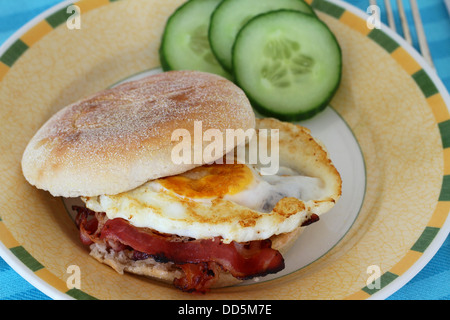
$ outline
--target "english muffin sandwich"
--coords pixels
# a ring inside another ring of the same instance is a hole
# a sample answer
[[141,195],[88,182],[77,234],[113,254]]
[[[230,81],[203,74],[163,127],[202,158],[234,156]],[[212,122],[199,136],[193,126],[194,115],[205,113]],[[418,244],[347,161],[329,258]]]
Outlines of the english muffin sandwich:
[[[324,146],[312,137],[308,129],[273,119],[256,119],[249,102],[242,90],[226,79],[215,75],[193,71],[171,71],[129,82],[93,95],[64,108],[47,121],[30,141],[23,155],[22,164],[23,174],[29,183],[59,197],[81,197],[86,206],[73,208],[79,213],[76,220],[82,242],[90,247],[90,254],[97,260],[110,266],[120,273],[129,272],[168,282],[185,292],[206,292],[211,288],[231,285],[243,280],[278,272],[284,268],[283,256],[306,226],[318,220],[320,215],[332,208],[341,195],[341,178],[331,161]],[[279,152],[279,167],[275,174],[263,174],[264,161],[248,163],[235,155],[237,148],[250,152],[251,141],[269,139],[271,134],[276,134],[278,145],[266,152]],[[255,133],[223,144],[215,144],[225,140],[231,129]],[[200,122],[203,139],[214,131],[214,153],[208,143],[198,144],[198,126]],[[178,155],[181,137],[190,148],[181,151],[190,161],[174,161],[174,155]],[[173,135],[179,129],[183,130],[181,136]],[[232,153],[233,162],[226,161]]]

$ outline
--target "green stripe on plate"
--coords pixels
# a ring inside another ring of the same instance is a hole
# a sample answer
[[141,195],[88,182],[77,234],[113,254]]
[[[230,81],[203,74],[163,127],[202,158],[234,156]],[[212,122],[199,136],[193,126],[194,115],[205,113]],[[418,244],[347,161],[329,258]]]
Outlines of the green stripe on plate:
[[450,147],[450,120],[448,120],[438,124],[442,140],[443,148],[447,148]]
[[8,66],[11,67],[28,48],[28,47],[22,40],[18,39],[15,43],[12,44],[0,58],[0,62],[1,61]]
[[374,287],[376,288],[371,289],[367,286],[361,289],[365,292],[371,295],[372,295],[383,288],[394,280],[399,276],[395,274],[390,272],[386,272],[380,277],[379,282],[380,280],[378,288]]
[[399,45],[399,44],[382,31],[378,29],[373,29],[368,35],[368,37],[377,43],[382,47],[389,53],[391,53],[400,46]]
[[321,0],[314,0],[311,6],[315,9],[316,9],[334,17],[338,19],[340,18],[345,11],[346,10],[334,4],[327,1]]
[[64,8],[54,13],[48,17],[46,19],[47,22],[54,28],[58,27],[61,24],[66,22],[68,18],[73,14],[71,13],[67,13],[67,7]]
[[411,250],[416,251],[423,253],[433,240],[440,229],[441,228],[431,227],[426,227],[422,234],[416,242],[411,249]]
[[90,295],[78,289],[74,288],[66,292],[66,294],[78,300],[99,300]]
[[413,78],[424,94],[426,98],[427,98],[439,92],[438,91],[438,90],[433,82],[427,74],[423,69],[420,70],[411,76],[413,77]]
[[450,201],[450,177],[449,175],[445,175],[443,178],[443,184],[442,182],[441,192],[439,197],[439,201]]
[[16,247],[12,248],[9,250],[23,263],[31,270],[34,272],[43,268],[45,267],[42,265],[32,256],[21,246]]

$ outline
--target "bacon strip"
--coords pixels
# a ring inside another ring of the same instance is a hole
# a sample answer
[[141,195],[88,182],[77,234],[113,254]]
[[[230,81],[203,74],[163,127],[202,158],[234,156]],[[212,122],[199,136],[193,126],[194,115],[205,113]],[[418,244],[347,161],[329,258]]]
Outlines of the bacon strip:
[[205,263],[197,263],[195,264],[189,263],[181,265],[180,266],[184,273],[184,277],[175,279],[173,283],[175,287],[185,292],[196,293],[204,293],[208,291],[208,290],[217,279],[219,273],[221,269],[219,265],[213,262]]
[[271,273],[276,273],[284,268],[284,260],[281,254],[277,251],[271,248],[271,240],[252,241],[244,244],[235,242],[227,244],[223,243],[219,237],[211,239],[205,239],[189,241],[169,241],[171,239],[151,231],[135,227],[125,220],[120,218],[116,218],[106,222],[101,232],[100,238],[106,240],[118,241],[125,245],[129,246],[138,251],[146,253],[154,257],[159,261],[170,261],[176,264],[216,262],[238,279],[246,279]]
[[222,242],[220,237],[198,240],[163,234],[147,228],[137,228],[122,218],[108,219],[104,213],[97,213],[85,208],[73,207],[79,212],[76,221],[80,231],[80,237],[83,244],[89,245],[95,242],[107,243],[113,250],[120,251],[129,248],[134,250],[133,255],[137,260],[146,258],[150,256],[160,262],[173,262],[184,271],[184,278],[174,279],[174,285],[182,291],[205,293],[217,279],[221,269],[228,271],[235,277],[239,279],[246,279],[278,272],[284,268],[284,260],[281,254],[276,250],[272,249],[270,240],[261,240],[244,243],[232,242],[228,244]]
[[[80,231],[80,238],[81,242],[85,245],[89,245],[93,243],[96,239],[96,234],[100,228],[99,227],[99,222],[97,218],[97,214],[94,212],[86,208],[75,206],[72,208],[78,212],[75,222]],[[87,219],[91,216],[95,216],[95,218]]]

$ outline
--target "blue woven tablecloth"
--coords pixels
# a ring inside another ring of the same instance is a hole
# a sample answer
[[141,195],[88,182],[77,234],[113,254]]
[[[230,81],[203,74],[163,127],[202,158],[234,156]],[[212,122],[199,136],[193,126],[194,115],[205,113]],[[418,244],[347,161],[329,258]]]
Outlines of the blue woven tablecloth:
[[[414,278],[398,291],[388,299],[413,299],[446,300],[450,299],[450,236],[431,261]],[[433,60],[438,73],[448,90],[450,91],[450,17],[443,0],[417,0]],[[0,0],[0,45],[19,28],[37,15],[61,1],[57,0]],[[35,288],[10,268],[4,260],[0,258],[0,300],[43,299],[51,299]],[[418,42],[408,1],[403,0],[413,37],[414,46],[420,53]],[[369,4],[369,0],[346,0],[365,12]],[[378,0],[378,4],[381,9],[381,19],[387,25],[387,20],[384,5],[384,1]],[[397,30],[401,30],[400,20],[397,20]],[[396,9],[396,1],[391,1],[395,11]]]

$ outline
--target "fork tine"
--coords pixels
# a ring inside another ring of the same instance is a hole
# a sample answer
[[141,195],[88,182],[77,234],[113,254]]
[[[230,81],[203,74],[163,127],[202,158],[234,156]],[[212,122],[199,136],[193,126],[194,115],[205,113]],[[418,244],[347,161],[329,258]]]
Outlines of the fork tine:
[[416,29],[419,42],[420,49],[422,54],[425,59],[430,65],[433,69],[435,67],[434,66],[426,38],[421,19],[416,0],[410,0],[411,7],[413,15],[413,17]]
[[391,29],[395,32],[397,32],[395,22],[391,5],[390,0],[386,0],[384,1],[387,13],[388,23]]
[[412,39],[408,23],[404,8],[402,0],[397,0],[397,5],[401,22],[404,35],[405,38],[408,43],[412,45]]

